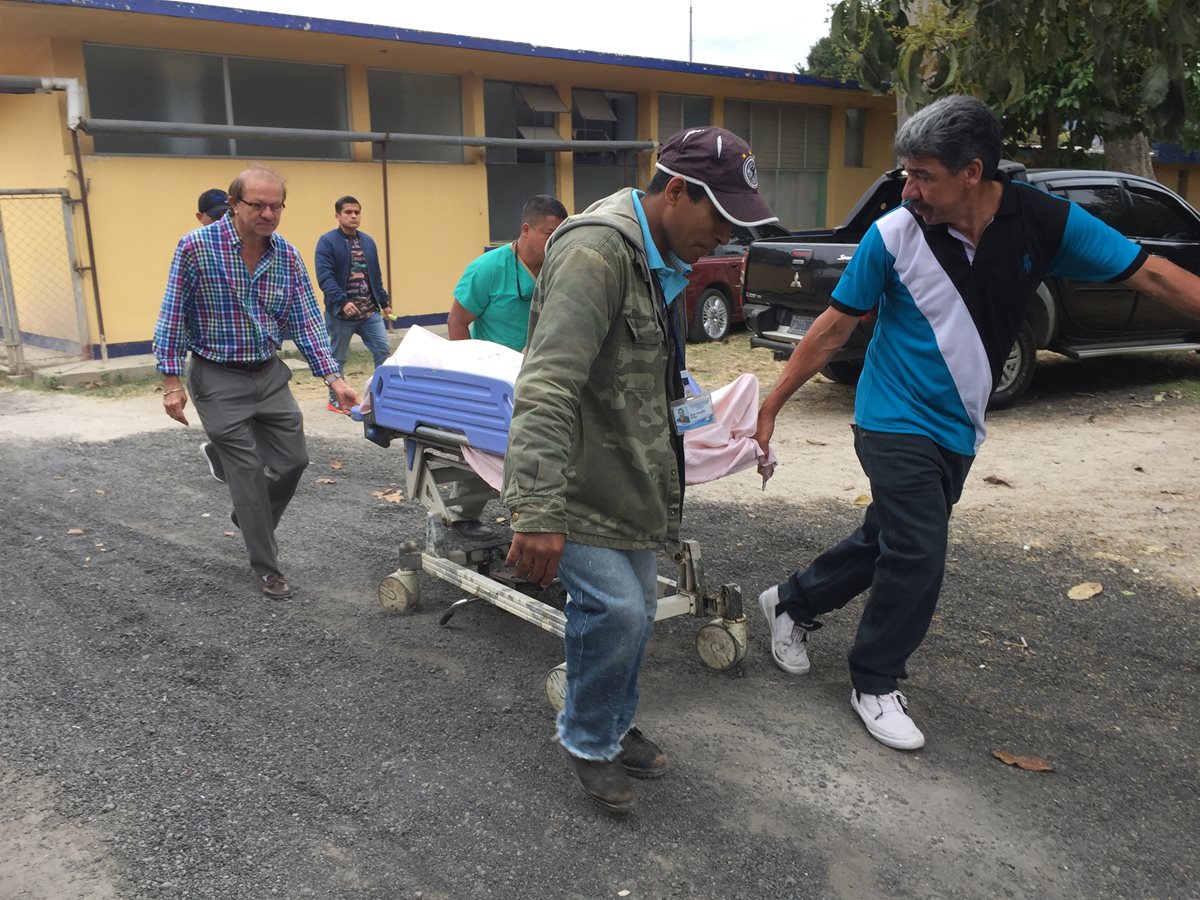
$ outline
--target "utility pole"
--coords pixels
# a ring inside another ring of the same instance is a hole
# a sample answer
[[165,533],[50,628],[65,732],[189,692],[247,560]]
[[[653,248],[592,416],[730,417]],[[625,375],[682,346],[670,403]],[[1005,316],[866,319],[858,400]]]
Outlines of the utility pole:
[[688,59],[689,63],[693,61],[693,30],[692,26],[693,16],[693,4],[689,1],[689,50]]

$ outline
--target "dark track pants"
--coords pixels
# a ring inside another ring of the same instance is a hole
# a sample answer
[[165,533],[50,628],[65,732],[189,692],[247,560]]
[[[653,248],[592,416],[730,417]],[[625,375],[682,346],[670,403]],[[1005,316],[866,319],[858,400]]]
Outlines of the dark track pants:
[[260,576],[280,573],[275,530],[296,489],[308,461],[301,413],[289,387],[292,372],[280,359],[258,373],[232,370],[193,356],[188,373],[189,391],[204,428],[220,457],[235,512],[252,568]]
[[884,694],[896,689],[898,680],[907,677],[905,662],[923,641],[934,613],[944,573],[950,513],[959,498],[974,457],[951,453],[924,436],[873,432],[855,428],[855,450],[871,485],[872,502],[859,529],[780,585],[780,606],[797,622],[810,622],[825,613],[842,607],[863,591],[870,589],[849,659],[853,687],[865,693]]

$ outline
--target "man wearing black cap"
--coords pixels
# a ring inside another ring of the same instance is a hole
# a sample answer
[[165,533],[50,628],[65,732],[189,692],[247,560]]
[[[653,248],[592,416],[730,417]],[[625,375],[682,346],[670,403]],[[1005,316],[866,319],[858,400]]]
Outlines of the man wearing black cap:
[[205,191],[199,196],[196,218],[202,226],[206,226],[218,220],[228,212],[228,196],[226,192],[218,188],[214,188]]
[[507,561],[522,579],[545,586],[558,574],[567,592],[565,648],[567,671],[566,705],[558,720],[558,738],[585,793],[607,808],[624,812],[635,802],[627,776],[655,778],[666,771],[665,754],[633,725],[639,667],[657,607],[656,551],[678,547],[684,480],[682,438],[671,427],[673,409],[695,389],[684,369],[683,336],[671,304],[683,294],[691,264],[729,239],[733,223],[749,227],[777,220],[759,193],[755,159],[746,143],[725,129],[704,126],[675,134],[660,150],[656,174],[644,193],[627,187],[562,224],[551,239],[531,304],[529,340],[517,384],[505,468],[504,499],[510,508],[514,535]]

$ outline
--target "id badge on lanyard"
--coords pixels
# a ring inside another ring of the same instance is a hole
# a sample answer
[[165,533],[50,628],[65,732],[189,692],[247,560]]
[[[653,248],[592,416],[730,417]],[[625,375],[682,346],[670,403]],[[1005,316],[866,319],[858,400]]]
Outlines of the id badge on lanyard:
[[716,419],[711,395],[702,389],[685,367],[680,373],[684,386],[685,395],[682,399],[671,402],[670,406],[673,427],[676,433],[682,435],[689,431],[712,424]]
[[[711,424],[716,420],[711,395],[703,389],[685,367],[681,367],[680,372],[684,395],[681,399],[671,401],[670,408],[672,426],[676,434],[683,435],[688,432]],[[683,348],[671,314],[667,311],[668,327],[674,340],[678,360],[684,360]]]

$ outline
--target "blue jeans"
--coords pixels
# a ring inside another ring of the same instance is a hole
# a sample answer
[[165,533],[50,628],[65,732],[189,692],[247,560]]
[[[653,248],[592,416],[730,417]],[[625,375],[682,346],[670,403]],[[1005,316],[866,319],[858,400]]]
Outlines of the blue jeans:
[[[360,335],[367,349],[372,353],[374,364],[376,368],[390,356],[391,350],[383,317],[377,312],[365,319],[355,321],[343,319],[326,311],[325,320],[330,339],[332,355],[343,375],[351,338],[356,334]],[[330,391],[330,402],[336,401],[336,396]]]
[[625,551],[566,542],[558,573],[567,593],[565,647],[567,679],[566,703],[558,719],[558,739],[567,751],[579,758],[601,761],[613,760],[620,753],[620,740],[632,725],[638,701],[638,675],[645,646],[651,632],[657,608],[656,552],[649,550]]

